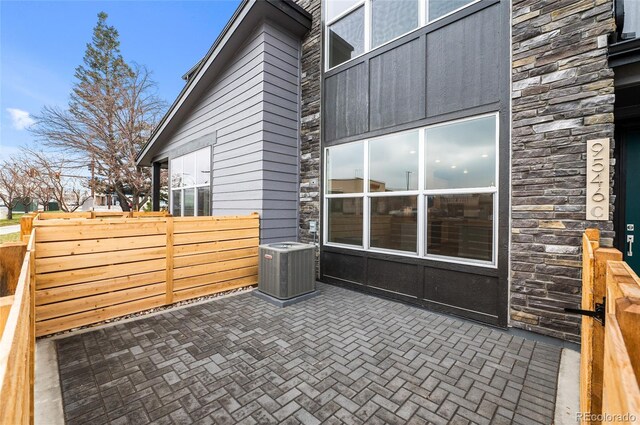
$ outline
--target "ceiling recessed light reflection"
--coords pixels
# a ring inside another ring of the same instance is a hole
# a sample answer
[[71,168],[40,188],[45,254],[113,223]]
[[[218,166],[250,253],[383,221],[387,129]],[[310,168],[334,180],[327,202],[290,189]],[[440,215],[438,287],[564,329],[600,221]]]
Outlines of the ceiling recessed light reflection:
[[452,165],[451,168],[454,169],[458,166],[455,165]]

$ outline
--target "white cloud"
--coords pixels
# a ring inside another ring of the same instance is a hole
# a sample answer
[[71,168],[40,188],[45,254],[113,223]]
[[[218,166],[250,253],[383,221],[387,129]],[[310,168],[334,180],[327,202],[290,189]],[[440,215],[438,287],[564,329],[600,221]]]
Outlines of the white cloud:
[[28,112],[20,109],[14,108],[7,108],[8,113],[9,112],[12,122],[14,128],[18,130],[23,130],[27,128],[35,123],[35,121]]

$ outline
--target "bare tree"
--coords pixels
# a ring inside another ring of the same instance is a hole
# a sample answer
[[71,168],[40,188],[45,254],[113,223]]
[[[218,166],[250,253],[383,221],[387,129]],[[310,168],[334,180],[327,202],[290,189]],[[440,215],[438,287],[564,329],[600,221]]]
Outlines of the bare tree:
[[45,207],[52,200],[56,202],[61,210],[65,212],[72,212],[78,209],[86,200],[90,198],[88,177],[81,175],[80,171],[84,171],[84,166],[73,159],[50,152],[37,151],[24,148],[20,163],[24,174],[31,180],[31,184],[33,196]]
[[126,64],[120,53],[117,29],[106,24],[107,15],[100,12],[91,43],[87,45],[83,64],[76,69],[76,83],[71,94],[68,108],[45,107],[31,130],[48,146],[71,156],[84,158],[85,162],[93,164],[95,176],[102,182],[105,191],[116,192],[123,210],[128,211],[130,206],[137,210],[145,203],[150,194],[151,179],[149,170],[138,169],[135,162],[136,156],[144,144],[165,108],[165,104],[157,97],[155,84],[150,77],[150,72],[144,67]]
[[3,161],[0,165],[0,198],[8,210],[8,219],[13,219],[13,211],[19,203],[30,202],[30,197],[32,193],[32,182],[28,176],[23,171],[20,166],[20,162],[13,158]]

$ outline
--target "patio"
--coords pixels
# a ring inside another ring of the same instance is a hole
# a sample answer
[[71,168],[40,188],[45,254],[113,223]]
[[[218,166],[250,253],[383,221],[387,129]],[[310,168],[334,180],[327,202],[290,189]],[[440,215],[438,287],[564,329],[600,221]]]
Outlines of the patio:
[[409,423],[550,424],[553,420],[557,380],[561,348],[525,339],[484,326],[332,286],[318,284],[322,295],[281,310],[247,293],[192,306],[56,340],[66,423],[83,423],[217,423]]

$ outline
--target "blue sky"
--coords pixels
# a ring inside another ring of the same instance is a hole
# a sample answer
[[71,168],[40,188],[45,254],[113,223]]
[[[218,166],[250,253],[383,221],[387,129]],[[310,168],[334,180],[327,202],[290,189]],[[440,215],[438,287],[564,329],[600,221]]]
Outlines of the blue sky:
[[205,54],[238,5],[240,0],[191,1],[12,1],[0,0],[0,159],[11,154],[22,144],[36,144],[26,127],[45,105],[65,106],[74,80],[74,70],[82,61],[86,45],[90,41],[99,11],[109,13],[108,23],[116,27],[120,33],[121,51],[125,59],[144,65],[153,72],[153,78],[157,83],[160,97],[171,103],[184,85],[181,76]]

